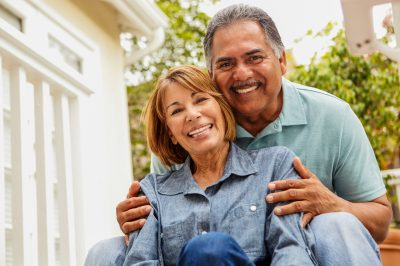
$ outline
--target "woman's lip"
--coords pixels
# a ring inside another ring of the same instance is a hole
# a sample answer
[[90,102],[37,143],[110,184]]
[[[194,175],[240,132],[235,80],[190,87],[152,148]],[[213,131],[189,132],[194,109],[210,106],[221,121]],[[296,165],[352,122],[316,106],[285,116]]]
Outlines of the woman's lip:
[[200,126],[197,126],[191,129],[187,135],[190,137],[192,137],[198,134],[200,134],[205,131],[211,128],[212,128],[212,124],[204,124]]

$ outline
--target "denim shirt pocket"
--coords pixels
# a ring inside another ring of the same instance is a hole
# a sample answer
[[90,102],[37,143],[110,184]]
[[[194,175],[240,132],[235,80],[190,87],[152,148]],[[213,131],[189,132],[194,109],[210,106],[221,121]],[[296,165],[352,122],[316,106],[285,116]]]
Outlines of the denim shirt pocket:
[[230,212],[228,216],[230,221],[229,233],[239,244],[246,253],[252,260],[262,258],[266,256],[265,239],[265,230],[266,212],[266,208],[265,204],[255,203],[243,203],[236,207]]
[[182,234],[184,225],[182,222],[163,227],[162,232],[162,249],[164,261],[166,265],[175,265],[181,250],[185,244],[185,240]]

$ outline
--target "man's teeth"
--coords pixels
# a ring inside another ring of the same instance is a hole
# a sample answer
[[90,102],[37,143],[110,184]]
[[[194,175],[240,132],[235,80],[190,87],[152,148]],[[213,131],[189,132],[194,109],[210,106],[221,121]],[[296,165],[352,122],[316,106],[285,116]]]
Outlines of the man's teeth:
[[256,85],[254,86],[252,86],[247,88],[241,89],[237,89],[236,92],[240,94],[242,94],[247,93],[256,89],[257,89],[258,86]]
[[189,132],[189,136],[194,137],[195,137],[199,135],[212,126],[210,125],[206,125],[206,126],[199,128],[193,131]]

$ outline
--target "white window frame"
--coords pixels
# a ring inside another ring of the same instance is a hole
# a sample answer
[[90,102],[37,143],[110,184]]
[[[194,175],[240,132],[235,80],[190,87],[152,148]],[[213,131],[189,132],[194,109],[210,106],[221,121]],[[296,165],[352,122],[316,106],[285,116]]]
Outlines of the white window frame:
[[[89,94],[94,93],[98,85],[99,64],[99,50],[97,45],[55,12],[41,1],[33,0],[2,0],[1,4],[22,19],[22,24],[23,32],[21,32],[0,17],[0,36],[6,37],[11,44],[15,47],[10,47],[3,44],[2,49],[6,49],[20,57],[21,61],[24,61],[33,68],[40,67],[40,71],[45,72],[55,82],[61,82],[61,80],[54,76],[59,76],[71,85],[64,84],[62,86],[74,94],[81,93]],[[68,47],[82,59],[82,73],[80,73],[55,56],[48,53],[49,42],[48,41],[50,35],[61,43],[68,43]],[[43,71],[46,69],[51,69],[51,71]]]

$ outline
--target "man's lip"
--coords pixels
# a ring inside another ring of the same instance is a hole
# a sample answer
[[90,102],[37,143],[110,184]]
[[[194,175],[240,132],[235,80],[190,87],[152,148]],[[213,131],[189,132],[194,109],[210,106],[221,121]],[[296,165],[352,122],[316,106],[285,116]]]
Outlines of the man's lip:
[[235,92],[239,94],[244,94],[249,93],[256,90],[256,88],[257,90],[259,86],[251,86],[246,88],[240,89],[236,89]]
[[232,85],[231,88],[232,91],[238,94],[244,94],[249,93],[258,89],[262,86],[263,83],[260,81],[255,81],[247,83],[247,84],[243,82],[242,84],[240,83],[236,85]]

